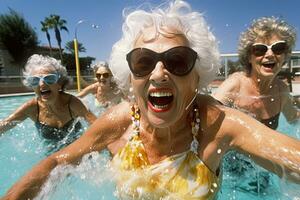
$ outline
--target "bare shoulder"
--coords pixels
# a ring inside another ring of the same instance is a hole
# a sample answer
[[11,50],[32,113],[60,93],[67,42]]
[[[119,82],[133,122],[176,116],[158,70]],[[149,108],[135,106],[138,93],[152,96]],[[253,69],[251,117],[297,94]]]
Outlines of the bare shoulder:
[[65,98],[67,103],[69,103],[71,107],[74,106],[83,105],[82,101],[77,97],[73,95],[68,93],[64,93],[64,95],[67,97]]
[[217,99],[221,101],[225,104],[229,104],[228,99],[234,100],[235,98],[235,94],[239,92],[245,78],[247,78],[246,74],[243,72],[236,72],[232,74],[227,78],[227,79],[223,81],[216,91],[214,92],[213,96]]
[[38,108],[38,104],[37,99],[33,98],[34,99],[31,99],[26,102],[14,111],[14,113],[10,115],[8,119],[18,119],[23,120],[28,117],[29,117],[34,120],[35,119],[36,119],[37,110]]
[[31,99],[26,102],[21,106],[22,110],[28,114],[35,114],[37,112],[38,102],[36,98],[33,98]]
[[243,83],[243,79],[244,81],[247,77],[248,79],[248,77],[245,72],[236,72],[234,73],[229,75],[227,79],[223,82],[229,84],[236,86],[241,85],[239,84]]
[[126,101],[122,101],[122,102],[114,106],[113,106],[106,110],[106,111],[103,115],[102,114],[103,118],[108,118],[112,121],[117,122],[123,121],[127,121],[131,119],[130,116],[130,103]]
[[131,124],[130,109],[130,105],[128,102],[124,101],[112,107],[111,107],[104,112],[90,127],[86,133],[86,135],[92,135],[92,138],[95,138],[95,145],[96,149],[102,149],[105,145],[105,147],[110,144],[118,140],[126,131],[130,125]]
[[289,87],[287,83],[286,83],[280,79],[277,79],[277,84],[279,87],[280,93],[289,93],[290,91],[289,92]]
[[207,95],[199,95],[197,99],[197,103],[199,108],[201,122],[202,128],[208,128],[214,125],[216,124],[214,123],[221,123],[221,122],[224,117],[224,111],[222,110],[223,104],[211,96]]
[[96,83],[98,82],[94,83],[84,88],[83,91],[95,93],[96,92],[98,87],[98,83]]

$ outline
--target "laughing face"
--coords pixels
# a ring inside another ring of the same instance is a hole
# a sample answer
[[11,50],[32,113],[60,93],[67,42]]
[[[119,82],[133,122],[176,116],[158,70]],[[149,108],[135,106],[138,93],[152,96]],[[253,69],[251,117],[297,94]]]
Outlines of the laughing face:
[[[40,99],[45,102],[49,102],[53,101],[54,102],[57,98],[59,94],[59,90],[61,89],[61,84],[60,86],[57,82],[52,84],[46,84],[44,80],[40,80],[38,85],[35,87],[33,87],[34,92],[35,92]],[[55,74],[55,72],[50,68],[41,68],[32,72],[31,76],[44,77],[47,75],[51,74]]]
[[[251,63],[252,67],[251,73],[257,76],[257,77],[274,78],[280,71],[283,65],[286,58],[286,52],[279,54],[274,53],[272,49],[270,48],[262,55],[255,55],[252,52],[249,58],[249,62]],[[278,36],[276,35],[273,35],[267,39],[258,39],[254,42],[257,44],[263,44],[269,46],[269,47],[273,46],[277,47],[273,44],[281,43],[279,42],[283,40]]]
[[105,67],[101,66],[97,69],[96,73],[96,77],[98,81],[101,86],[110,86],[111,80],[111,72]]
[[[131,74],[131,81],[134,94],[143,117],[147,118],[150,124],[155,127],[163,128],[168,127],[175,123],[185,124],[188,111],[184,110],[190,103],[195,95],[195,90],[197,86],[199,78],[195,68],[189,73],[183,76],[177,76],[168,71],[162,62],[158,61],[155,65],[155,67],[150,74],[140,77]],[[146,35],[141,35],[136,42],[134,48],[146,48],[158,53],[164,52],[172,48],[179,46],[189,46],[187,39],[182,35],[178,35],[170,37],[166,37],[160,34],[158,37],[150,41],[145,41]]]

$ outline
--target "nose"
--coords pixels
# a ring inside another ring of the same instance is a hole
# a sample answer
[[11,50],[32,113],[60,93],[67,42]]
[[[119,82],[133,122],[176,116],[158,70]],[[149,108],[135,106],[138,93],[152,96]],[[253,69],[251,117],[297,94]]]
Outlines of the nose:
[[164,62],[158,61],[160,62],[157,62],[155,67],[153,71],[151,72],[150,81],[157,82],[157,83],[164,82],[168,81],[169,78],[168,73],[163,63]]
[[42,78],[39,80],[39,86],[41,86],[46,85],[46,84]]
[[271,48],[268,48],[267,52],[264,54],[267,56],[273,56],[274,54],[274,53]]

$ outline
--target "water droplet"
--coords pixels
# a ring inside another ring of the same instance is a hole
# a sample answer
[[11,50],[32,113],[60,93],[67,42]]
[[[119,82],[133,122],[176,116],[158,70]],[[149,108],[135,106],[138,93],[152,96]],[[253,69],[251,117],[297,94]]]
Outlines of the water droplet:
[[219,154],[223,151],[220,149],[218,149],[217,152]]
[[271,98],[271,102],[275,101],[274,100],[274,98]]
[[258,79],[257,78],[257,82],[260,82],[262,80]]
[[213,183],[213,185],[212,183],[213,187],[217,188],[218,187],[217,183]]
[[274,86],[270,85],[270,89]]

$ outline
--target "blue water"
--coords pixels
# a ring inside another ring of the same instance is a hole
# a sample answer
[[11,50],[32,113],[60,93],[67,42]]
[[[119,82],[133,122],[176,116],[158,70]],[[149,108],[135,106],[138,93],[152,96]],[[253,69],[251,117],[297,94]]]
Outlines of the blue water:
[[[96,200],[103,199],[112,200],[117,199],[115,196],[115,183],[112,181],[114,173],[110,170],[109,164],[110,154],[105,151],[100,153],[95,152],[85,157],[79,166],[66,166],[53,170],[50,179],[46,184],[40,195],[35,199],[60,200],[70,199],[83,200]],[[28,170],[39,161],[45,157],[48,153],[42,138],[40,138],[35,128],[34,123],[30,120],[26,120],[14,128],[6,132],[0,139],[0,196],[4,195],[7,190]],[[218,199],[223,200],[241,199],[244,200],[260,200],[264,199],[271,200],[287,200],[291,199],[296,200],[300,199],[300,186],[295,184],[287,183],[276,176],[269,173],[271,177],[270,186],[268,190],[258,193],[245,192],[238,187],[245,177],[242,178],[230,176],[225,172],[223,175],[223,180],[222,187],[220,191]],[[17,96],[19,97],[0,98],[0,120],[6,117],[18,107],[33,96]],[[300,138],[300,132],[299,123],[295,125],[289,125],[281,115],[278,130],[293,137]]]

